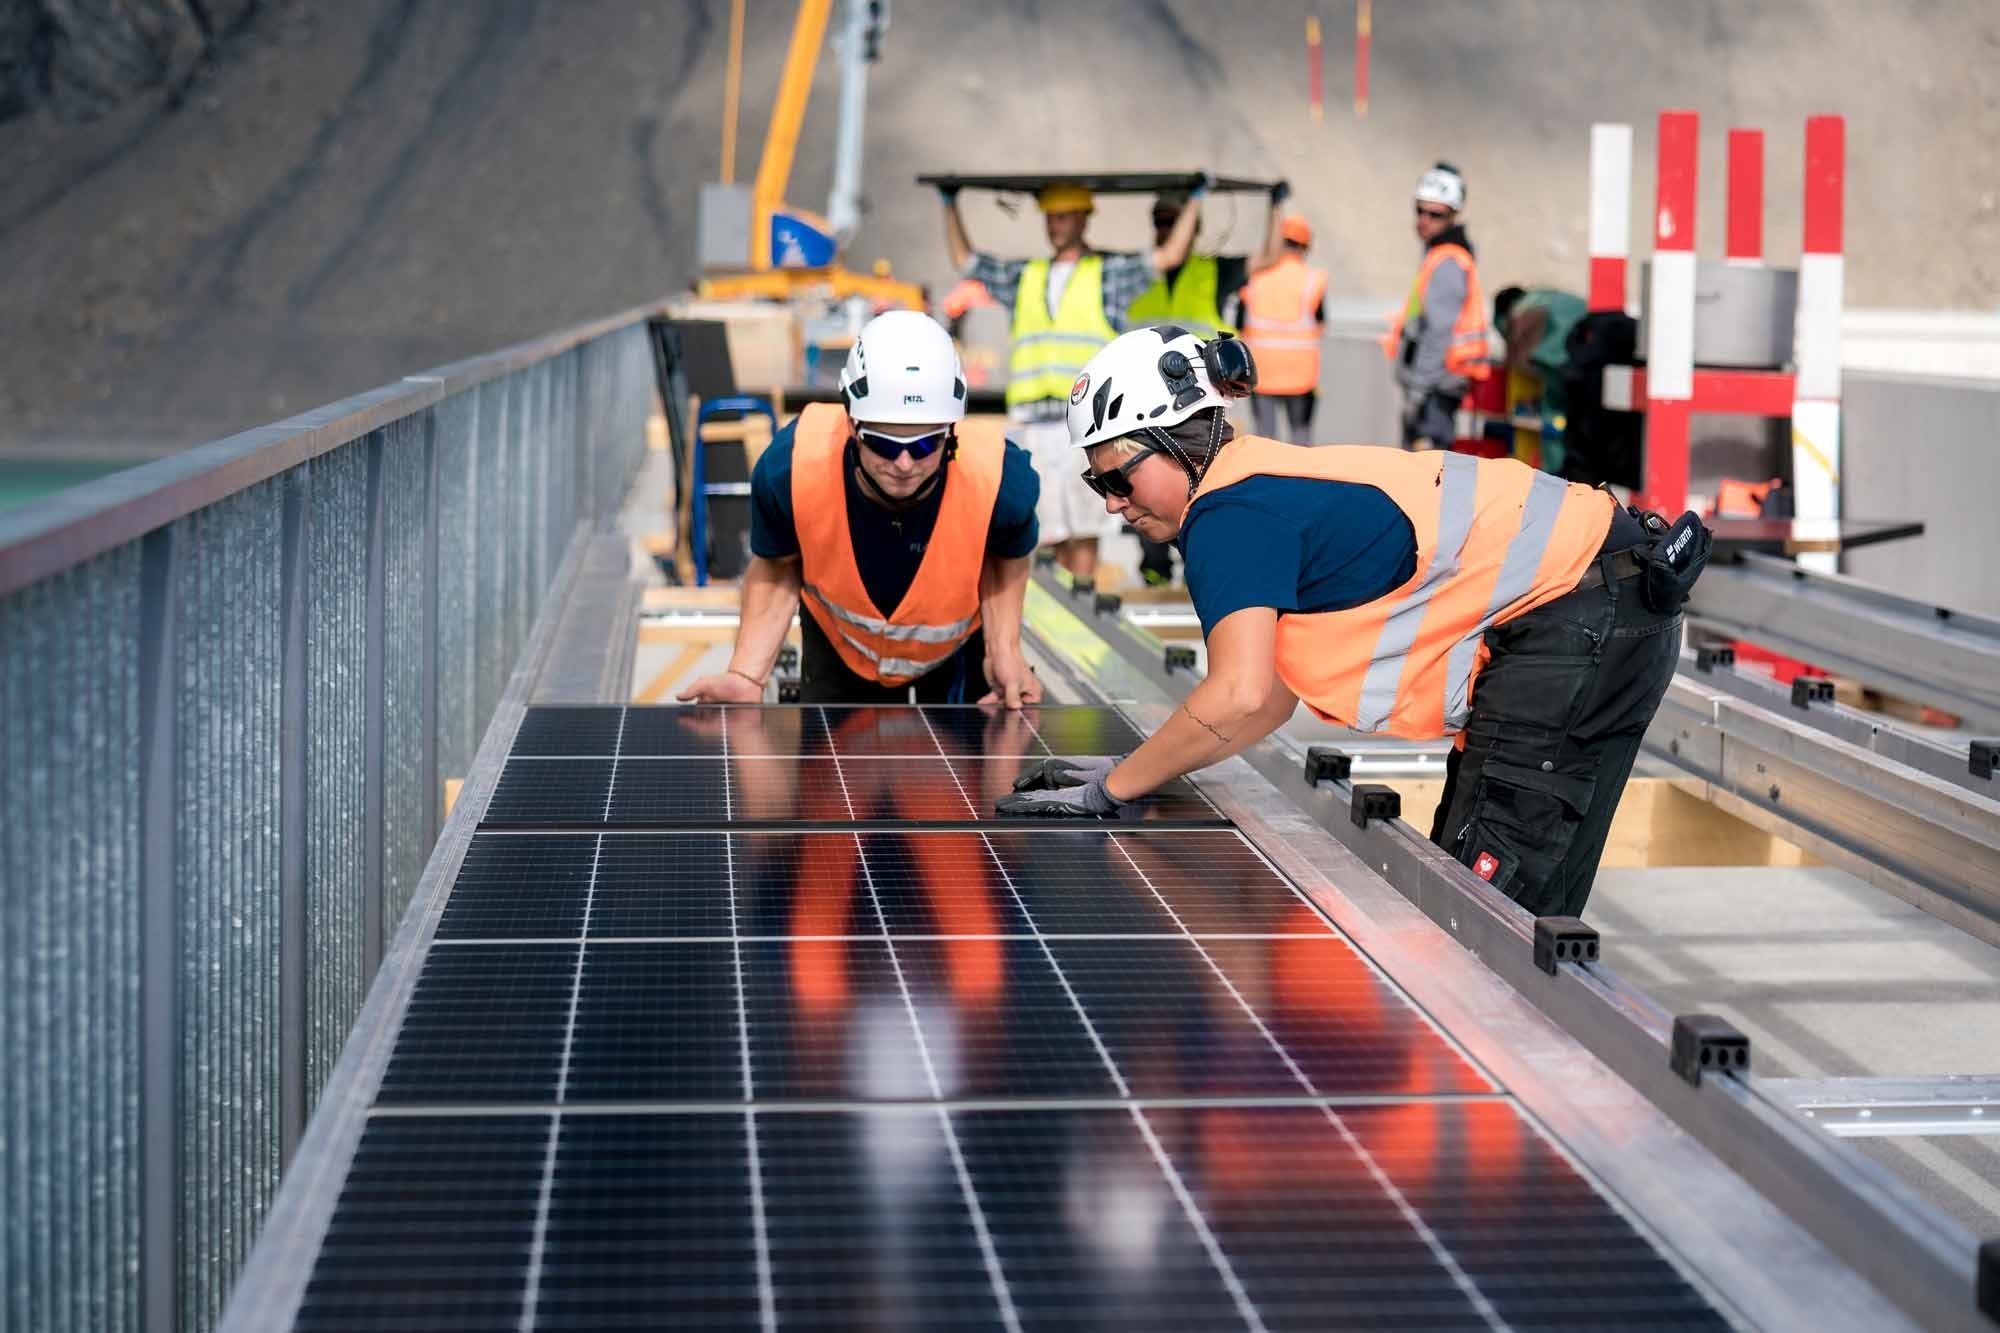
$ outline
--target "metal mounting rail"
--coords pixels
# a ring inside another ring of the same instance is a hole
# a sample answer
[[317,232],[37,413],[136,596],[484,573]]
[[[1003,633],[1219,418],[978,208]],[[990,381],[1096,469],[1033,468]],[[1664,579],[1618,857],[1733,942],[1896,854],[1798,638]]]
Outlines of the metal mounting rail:
[[1687,610],[1690,620],[1707,630],[1746,639],[1890,692],[1953,711],[1977,729],[2000,729],[2000,623],[1888,592],[1849,577],[1816,573],[1779,558],[1745,553],[1735,563],[1711,565],[1695,588]]
[[1949,924],[1991,944],[2000,945],[2000,793],[1991,798],[1820,730],[1798,710],[1765,708],[1710,685],[1711,676],[1678,675],[1645,739],[1647,752],[1678,767],[1701,784],[1701,796],[1759,828],[1788,839]]
[[[1994,1329],[1977,1307],[1978,1240],[1882,1167],[1847,1148],[1749,1075],[1707,1075],[1690,1085],[1669,1066],[1673,1016],[1601,963],[1560,962],[1549,976],[1533,960],[1534,919],[1399,819],[1355,820],[1350,782],[1323,781],[1307,788],[1298,751],[1271,737],[1238,756],[1293,798],[1298,808],[1525,998],[1923,1326],[1938,1329]],[[1196,678],[1166,670],[1163,644],[1109,607],[1074,593],[1053,570],[1035,570],[1025,620],[1030,633],[1105,694],[1130,694],[1136,689],[1174,701],[1186,697]]]

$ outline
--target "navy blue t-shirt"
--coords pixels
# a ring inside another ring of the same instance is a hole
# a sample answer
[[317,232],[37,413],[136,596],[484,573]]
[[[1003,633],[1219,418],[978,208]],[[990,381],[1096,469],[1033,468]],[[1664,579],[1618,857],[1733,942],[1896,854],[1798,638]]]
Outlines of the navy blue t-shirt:
[[1363,484],[1307,478],[1254,476],[1198,498],[1188,511],[1177,543],[1183,555],[1186,584],[1205,635],[1233,611],[1266,606],[1280,612],[1323,612],[1353,607],[1389,595],[1414,576],[1416,560],[1416,536],[1406,515],[1382,490]]
[[[885,616],[893,615],[914,580],[932,534],[942,502],[944,485],[934,486],[923,501],[909,509],[890,511],[867,497],[855,478],[854,445],[850,442],[843,471],[850,534],[859,574],[869,597]],[[782,428],[760,457],[752,475],[751,551],[757,556],[773,560],[798,556],[800,549],[791,496],[795,421]],[[1040,485],[1027,453],[1009,441],[1005,448],[1001,481],[987,535],[986,554],[1007,560],[1027,556],[1035,549],[1039,535],[1036,511]]]

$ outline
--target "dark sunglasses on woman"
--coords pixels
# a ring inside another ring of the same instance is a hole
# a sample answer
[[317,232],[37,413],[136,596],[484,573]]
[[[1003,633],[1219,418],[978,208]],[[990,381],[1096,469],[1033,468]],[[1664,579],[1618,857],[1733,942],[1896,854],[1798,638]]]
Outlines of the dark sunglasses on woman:
[[1130,498],[1134,492],[1129,475],[1130,470],[1147,457],[1157,452],[1155,448],[1148,446],[1124,462],[1102,472],[1086,469],[1081,475],[1085,483],[1100,497]]
[[893,461],[907,451],[914,459],[922,460],[934,453],[954,436],[951,427],[922,436],[908,437],[896,436],[857,426],[856,435],[859,442],[879,457]]

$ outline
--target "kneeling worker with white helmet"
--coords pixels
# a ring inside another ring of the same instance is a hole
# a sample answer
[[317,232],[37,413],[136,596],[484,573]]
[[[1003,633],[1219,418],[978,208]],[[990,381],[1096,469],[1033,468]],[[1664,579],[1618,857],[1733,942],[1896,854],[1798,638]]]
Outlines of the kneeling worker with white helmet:
[[1000,425],[965,421],[966,384],[955,347],[943,327],[920,312],[892,310],[863,327],[840,378],[845,405],[810,404],[763,451],[752,476],[752,561],[743,583],[740,627],[728,669],[692,682],[682,700],[757,703],[802,600],[801,700],[822,703],[942,703],[1000,701],[1011,707],[1039,701],[1042,690],[1020,652],[1020,627],[1031,556],[1037,542],[1037,479],[1027,453],[1006,441]]
[[1124,759],[1050,759],[1032,768],[999,804],[1003,814],[1111,816],[1172,779],[1235,754],[1288,721],[1301,701],[1322,718],[1359,731],[1422,739],[1458,734],[1431,837],[1477,874],[1539,915],[1580,912],[1640,741],[1671,680],[1679,654],[1680,607],[1707,557],[1708,535],[1691,513],[1675,524],[1621,508],[1608,493],[1566,483],[1515,461],[1361,446],[1300,447],[1257,437],[1233,438],[1222,408],[1256,384],[1249,352],[1233,339],[1206,342],[1168,326],[1123,334],[1092,359],[1074,385],[1067,425],[1109,510],[1155,541],[1177,539],[1208,652],[1207,675],[1159,732]]

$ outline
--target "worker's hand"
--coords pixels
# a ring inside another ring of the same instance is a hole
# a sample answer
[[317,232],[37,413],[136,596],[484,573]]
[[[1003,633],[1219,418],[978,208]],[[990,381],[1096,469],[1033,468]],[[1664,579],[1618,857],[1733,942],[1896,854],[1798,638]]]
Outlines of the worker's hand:
[[1041,702],[1043,695],[1041,682],[1018,651],[996,654],[989,649],[984,665],[985,674],[991,688],[978,702],[982,704],[1000,702],[1010,709]]
[[1104,778],[1100,776],[1084,785],[1037,791],[1019,791],[998,799],[995,808],[999,814],[1012,816],[1080,818],[1114,816],[1129,803],[1120,801],[1109,793],[1105,786]]
[[1270,201],[1273,208],[1281,207],[1291,195],[1292,191],[1289,181],[1280,179],[1270,187]]
[[1120,761],[1119,757],[1079,757],[1057,756],[1040,761],[1015,780],[1012,788],[1016,792],[1059,789],[1086,785],[1107,776]]
[[763,702],[763,686],[746,675],[726,671],[697,679],[676,697],[683,702],[757,704]]

